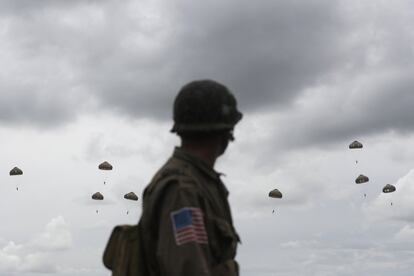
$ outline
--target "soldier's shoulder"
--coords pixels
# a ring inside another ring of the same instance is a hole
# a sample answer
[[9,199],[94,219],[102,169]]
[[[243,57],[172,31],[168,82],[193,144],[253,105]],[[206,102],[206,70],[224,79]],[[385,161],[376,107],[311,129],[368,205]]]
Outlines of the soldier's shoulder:
[[149,186],[150,190],[160,190],[173,185],[175,188],[180,189],[196,188],[199,181],[196,175],[192,171],[191,167],[186,163],[171,159],[154,175]]

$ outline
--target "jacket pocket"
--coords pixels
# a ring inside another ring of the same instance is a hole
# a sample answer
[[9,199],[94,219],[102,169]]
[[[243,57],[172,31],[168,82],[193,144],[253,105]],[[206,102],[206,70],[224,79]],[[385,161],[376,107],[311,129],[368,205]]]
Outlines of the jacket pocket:
[[209,238],[211,243],[211,250],[218,263],[233,259],[235,258],[237,245],[239,238],[232,225],[225,220],[220,218],[213,218],[211,223],[213,227],[212,232],[212,237]]
[[237,262],[233,260],[228,260],[222,263],[221,263],[214,267],[212,272],[213,276],[238,276],[239,274],[239,267]]

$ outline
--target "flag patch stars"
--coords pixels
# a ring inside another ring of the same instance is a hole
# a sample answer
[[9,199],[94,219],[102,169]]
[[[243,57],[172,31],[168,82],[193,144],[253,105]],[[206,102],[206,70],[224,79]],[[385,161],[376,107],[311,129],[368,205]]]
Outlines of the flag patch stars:
[[172,211],[171,216],[175,240],[177,245],[182,245],[190,242],[194,242],[200,244],[208,244],[208,239],[205,227],[203,218],[203,214],[200,208],[189,207],[185,207],[181,209],[173,212]]

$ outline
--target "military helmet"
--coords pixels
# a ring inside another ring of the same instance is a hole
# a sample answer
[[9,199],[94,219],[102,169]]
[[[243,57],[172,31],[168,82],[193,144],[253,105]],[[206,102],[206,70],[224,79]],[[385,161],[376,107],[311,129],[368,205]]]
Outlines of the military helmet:
[[237,123],[241,120],[242,114],[237,108],[237,103],[235,98],[228,88],[221,84],[211,80],[197,80],[189,83],[182,87],[175,99],[173,110],[174,125],[171,132],[181,133],[196,132],[208,132],[224,130],[232,130]]

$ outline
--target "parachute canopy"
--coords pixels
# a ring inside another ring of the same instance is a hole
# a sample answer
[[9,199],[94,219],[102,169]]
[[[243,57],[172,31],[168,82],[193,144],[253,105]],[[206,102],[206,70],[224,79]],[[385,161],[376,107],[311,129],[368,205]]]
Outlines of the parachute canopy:
[[104,196],[99,192],[97,192],[93,194],[92,197],[93,200],[103,200],[104,198]]
[[394,185],[388,184],[384,186],[382,191],[384,192],[382,193],[390,193],[396,191],[396,187]]
[[369,181],[369,178],[366,176],[361,174],[361,175],[358,176],[355,181],[357,183],[355,184],[360,184],[365,183]]
[[111,164],[106,161],[105,161],[99,165],[98,168],[101,170],[112,170],[113,168]]
[[22,175],[23,173],[23,171],[17,167],[15,167],[9,172],[10,176],[17,175]]
[[355,141],[352,142],[349,146],[350,149],[359,149],[363,148],[363,147],[362,143],[359,142],[355,140]]
[[275,189],[269,192],[269,197],[276,198],[282,198],[282,193],[277,189]]
[[138,196],[133,192],[131,192],[124,195],[124,197],[125,199],[137,201],[138,200]]

